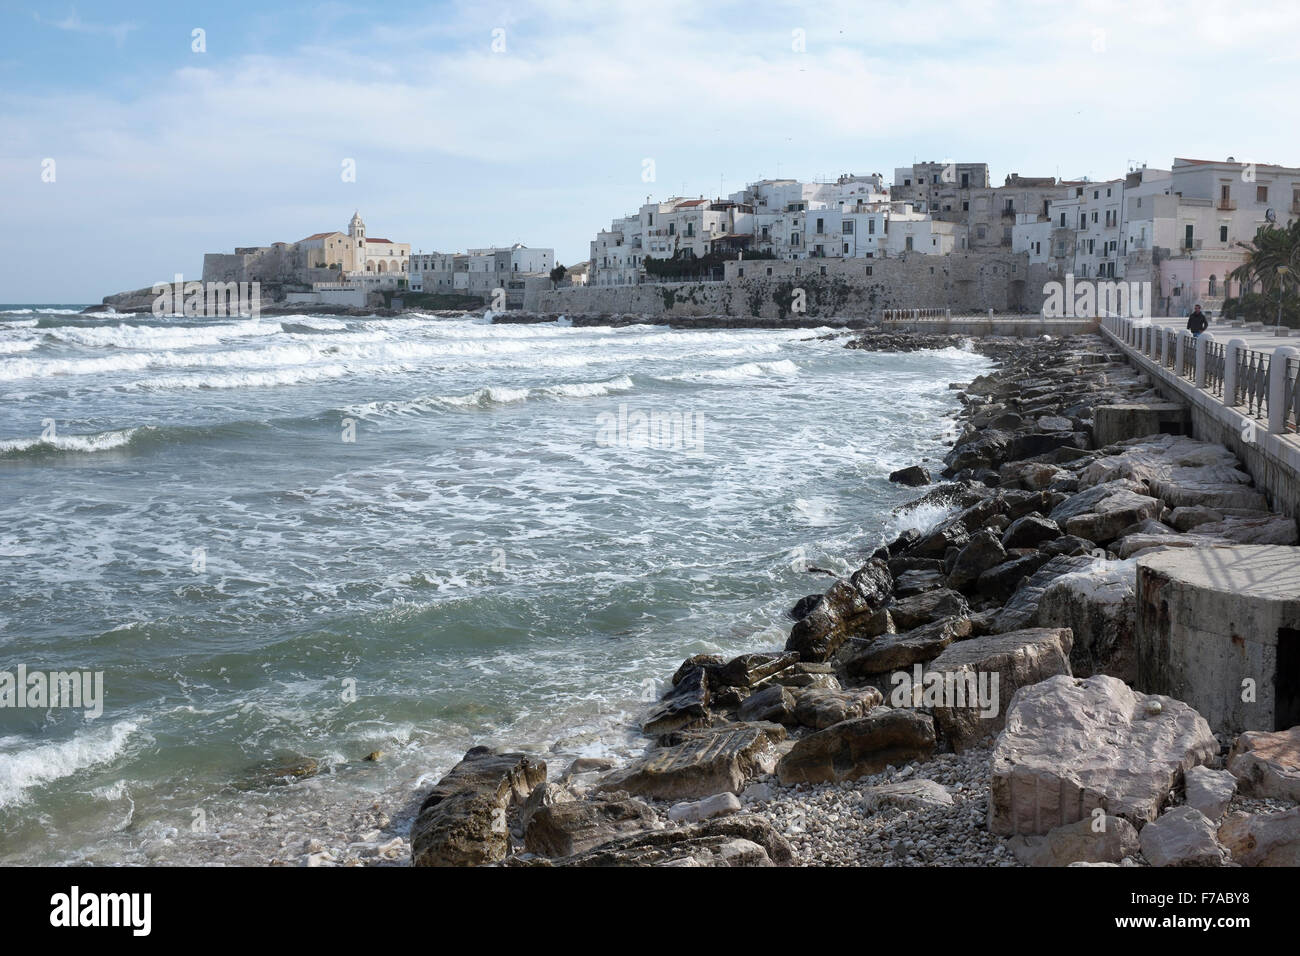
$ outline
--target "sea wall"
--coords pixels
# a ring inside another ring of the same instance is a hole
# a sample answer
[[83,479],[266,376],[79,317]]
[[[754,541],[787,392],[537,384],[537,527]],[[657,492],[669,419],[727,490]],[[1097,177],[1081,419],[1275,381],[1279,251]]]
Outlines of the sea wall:
[[1110,344],[1120,349],[1133,366],[1148,375],[1160,394],[1189,406],[1192,433],[1196,438],[1228,448],[1240,459],[1255,482],[1267,495],[1273,508],[1291,517],[1300,517],[1300,443],[1293,434],[1270,433],[1267,423],[1252,418],[1239,409],[1225,406],[1218,397],[1165,367],[1125,340],[1128,333],[1112,320],[1102,333]]
[[876,318],[885,310],[904,308],[948,309],[955,313],[1040,311],[1042,296],[1042,278],[1030,268],[1027,255],[959,253],[941,257],[916,254],[884,259],[741,260],[727,264],[727,280],[616,286],[592,286],[541,291],[536,298],[537,311],[570,314],[607,313],[639,313],[677,316],[716,315],[782,319],[802,310],[809,316],[844,316]]

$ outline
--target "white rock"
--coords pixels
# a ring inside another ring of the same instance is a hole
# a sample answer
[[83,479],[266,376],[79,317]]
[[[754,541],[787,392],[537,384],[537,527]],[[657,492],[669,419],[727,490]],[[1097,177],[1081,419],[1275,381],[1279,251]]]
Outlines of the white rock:
[[1184,806],[1168,810],[1158,819],[1142,828],[1140,835],[1142,854],[1152,866],[1221,866],[1227,858],[1227,851],[1218,843],[1216,825],[1194,807]]
[[1115,678],[1099,675],[1083,680],[1059,675],[1018,690],[992,755],[988,828],[996,834],[1041,833],[1088,816],[1098,806],[1137,825],[1154,820],[1169,793],[1182,779],[1184,771],[1215,758],[1219,745],[1205,720],[1186,704],[1167,697],[1154,697],[1164,705],[1161,715],[1146,715],[1145,705],[1154,696],[1137,693]]
[[669,819],[675,822],[697,822],[740,811],[743,805],[734,793],[724,792],[696,801],[678,803],[671,807],[668,813]]
[[1198,810],[1213,822],[1219,820],[1229,805],[1236,790],[1237,780],[1230,772],[1200,766],[1189,769],[1186,773],[1186,805]]
[[869,811],[876,811],[886,806],[894,806],[903,809],[923,809],[929,807],[953,807],[954,800],[949,790],[941,784],[927,779],[915,779],[898,781],[868,788],[863,793],[863,806]]

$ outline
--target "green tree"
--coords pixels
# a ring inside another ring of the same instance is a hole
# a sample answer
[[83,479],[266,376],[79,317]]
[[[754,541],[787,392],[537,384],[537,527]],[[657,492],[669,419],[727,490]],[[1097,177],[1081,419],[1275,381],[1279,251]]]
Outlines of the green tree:
[[1300,299],[1297,295],[1297,283],[1300,278],[1300,220],[1294,220],[1284,228],[1270,224],[1260,227],[1252,241],[1236,243],[1246,251],[1246,260],[1229,274],[1229,278],[1241,282],[1242,296],[1225,300],[1223,310],[1228,317],[1242,317],[1260,321],[1276,318],[1280,304],[1283,323],[1295,328],[1300,309]]
[[558,283],[564,279],[567,271],[565,266],[557,263],[555,267],[550,271],[549,276],[553,283]]

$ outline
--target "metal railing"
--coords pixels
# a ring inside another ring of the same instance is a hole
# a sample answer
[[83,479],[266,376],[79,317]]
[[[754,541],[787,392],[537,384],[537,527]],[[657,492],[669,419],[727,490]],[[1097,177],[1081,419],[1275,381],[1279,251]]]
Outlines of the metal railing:
[[1186,343],[1184,348],[1182,357],[1183,361],[1182,368],[1178,370],[1178,374],[1182,377],[1194,381],[1195,377],[1196,351],[1195,353],[1195,340]]
[[1237,364],[1236,393],[1231,404],[1245,406],[1251,417],[1262,418],[1266,416],[1269,385],[1270,357],[1269,353],[1248,349],[1239,349],[1237,355]]
[[1205,388],[1213,394],[1222,396],[1223,392],[1226,363],[1226,343],[1207,342],[1206,351]]
[[1288,431],[1296,431],[1300,430],[1297,423],[1300,423],[1300,358],[1289,357],[1286,361],[1286,383],[1284,395],[1285,399],[1285,426]]

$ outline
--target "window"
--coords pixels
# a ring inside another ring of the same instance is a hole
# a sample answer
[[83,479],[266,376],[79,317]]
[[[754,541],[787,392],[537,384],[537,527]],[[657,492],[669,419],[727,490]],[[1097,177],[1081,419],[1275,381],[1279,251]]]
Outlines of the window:
[[1079,229],[1081,230],[1086,229],[1087,223],[1087,214],[1081,211],[1079,221]]
[[981,224],[977,228],[977,238],[982,240],[986,238],[987,233],[986,226]]
[[[1185,228],[1185,235],[1184,244],[1186,248],[1192,248],[1194,241],[1194,228],[1193,224],[1187,224]],[[1223,188],[1227,190],[1228,186]]]
[[1094,190],[1094,199],[1098,199],[1099,197],[1099,190]]
[[843,254],[847,255],[849,252],[849,244],[844,242],[843,247]]
[[816,232],[819,234],[823,234],[825,230],[824,229],[824,221],[821,217],[816,220]]
[[1226,204],[1230,201],[1230,185],[1225,184],[1221,186],[1221,203]]
[[913,181],[909,178],[905,178],[904,183],[905,186],[911,186]]
[[824,276],[828,273],[825,266],[821,266],[819,272],[820,270],[820,275]]
[[869,265],[865,267],[865,274],[870,277],[873,273],[873,267]]
[[1060,227],[1064,228],[1066,225],[1066,212],[1061,212],[1060,215]]
[[1268,200],[1268,186],[1257,186],[1257,194],[1256,201],[1260,203],[1266,203]]
[[744,269],[745,268],[742,267],[738,268],[737,273],[738,277],[739,277],[743,278],[744,274]]
[[767,276],[771,276],[773,271],[771,267],[767,267],[766,272]]
[[1091,220],[1093,224],[1097,223],[1098,219],[1098,214],[1096,210],[1093,210],[1091,216]]
[[1219,241],[1227,243],[1228,239],[1228,226],[1224,225],[1220,226],[1219,233]]
[[1208,295],[1213,296],[1217,296],[1217,280],[1216,276],[1212,274],[1209,278],[1208,283]]
[[842,223],[842,234],[847,235],[853,234],[854,228],[853,220],[844,220]]
[[969,188],[969,173],[961,173],[961,188]]
[[913,250],[913,236],[909,236],[905,238],[905,248],[908,252]]
[[970,205],[969,201],[963,201],[962,206],[962,211],[969,211]]
[[868,220],[868,234],[872,235],[876,233],[876,220],[873,218]]

